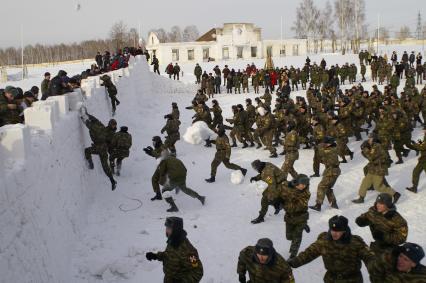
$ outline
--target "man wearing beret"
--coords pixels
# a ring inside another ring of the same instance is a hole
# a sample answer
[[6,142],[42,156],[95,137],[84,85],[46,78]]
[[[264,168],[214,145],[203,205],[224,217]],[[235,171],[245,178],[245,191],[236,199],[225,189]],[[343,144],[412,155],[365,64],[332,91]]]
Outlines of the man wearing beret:
[[247,283],[246,274],[248,272],[250,283],[295,283],[291,268],[281,255],[276,252],[273,246],[273,242],[269,238],[258,239],[256,246],[249,246],[243,249],[240,253],[238,261],[237,272],[239,276],[239,283]]
[[376,260],[369,263],[370,278],[372,283],[422,283],[426,282],[426,267],[420,263],[425,255],[424,250],[418,245],[414,243],[406,243],[402,245],[394,248],[392,252],[385,253],[378,255]]
[[329,231],[321,233],[316,241],[312,244],[304,251],[294,258],[290,259],[288,262],[293,268],[297,268],[306,264],[322,256],[325,268],[327,271],[324,277],[324,283],[359,283],[363,282],[361,270],[361,259],[365,264],[374,259],[374,255],[369,249],[361,237],[352,234],[348,224],[348,219],[343,216],[337,215],[329,219]]

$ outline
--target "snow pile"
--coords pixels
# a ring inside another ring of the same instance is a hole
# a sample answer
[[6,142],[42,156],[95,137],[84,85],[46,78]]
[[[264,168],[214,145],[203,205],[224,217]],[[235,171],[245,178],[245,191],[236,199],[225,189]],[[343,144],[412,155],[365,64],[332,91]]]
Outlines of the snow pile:
[[201,144],[203,142],[208,139],[214,139],[217,137],[216,133],[209,128],[205,122],[201,121],[200,121],[193,124],[188,128],[183,136],[184,140],[188,143],[195,145]]
[[244,181],[244,176],[240,170],[236,170],[231,173],[231,183],[235,185],[238,185],[243,183]]

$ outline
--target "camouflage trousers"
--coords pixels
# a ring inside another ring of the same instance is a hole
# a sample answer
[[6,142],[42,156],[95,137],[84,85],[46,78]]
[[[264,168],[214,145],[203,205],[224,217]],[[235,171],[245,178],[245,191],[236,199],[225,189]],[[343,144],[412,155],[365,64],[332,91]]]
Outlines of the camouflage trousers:
[[116,97],[115,95],[111,95],[109,96],[111,100],[112,110],[113,114],[116,110],[116,105],[120,103],[120,102]]
[[342,273],[336,274],[332,273],[329,271],[327,271],[324,277],[324,282],[327,283],[363,283],[363,279],[362,274],[360,271],[356,273],[350,274],[340,274]]
[[318,185],[317,192],[317,196],[316,203],[323,205],[324,200],[326,196],[329,203],[337,202],[332,188],[335,184],[340,174],[340,168],[326,168],[322,179]]
[[292,152],[286,152],[285,159],[285,160],[281,168],[283,172],[286,179],[289,173],[294,178],[296,178],[298,174],[294,168],[294,165],[295,161],[299,159],[299,155],[298,151],[294,151]]
[[260,144],[260,140],[263,143],[267,150],[269,150],[271,154],[276,154],[276,148],[272,146],[272,142],[274,134],[274,131],[272,130],[267,131],[261,135],[257,128],[254,133],[254,140],[258,143]]
[[111,151],[109,156],[110,166],[113,172],[116,164],[115,165],[115,160],[117,160],[117,167],[120,168],[121,168],[122,161],[123,159],[128,157],[129,155],[129,150],[122,150],[116,149]]
[[181,191],[183,192],[190,197],[200,199],[201,196],[198,193],[191,189],[187,187],[185,182],[177,184],[171,183],[169,184],[165,184],[162,190],[162,194],[167,194],[163,197],[167,198],[172,196],[166,196],[168,194],[174,190],[175,190],[176,194],[177,194]]
[[217,155],[219,154],[217,152],[216,155],[211,164],[211,175],[212,177],[216,176],[218,166],[222,163],[223,163],[226,168],[233,170],[241,170],[241,167],[233,163],[231,163],[229,158],[227,157],[224,158]]
[[180,136],[178,132],[177,134],[174,134],[166,136],[164,143],[164,145],[168,148],[169,148],[171,153],[176,153],[175,143],[179,140],[180,140]]
[[158,169],[158,167],[152,176],[151,181],[153,190],[156,194],[160,193],[160,173]]
[[384,176],[375,175],[370,173],[368,173],[363,179],[359,189],[359,196],[364,197],[366,196],[367,192],[368,189],[372,186],[373,186],[375,190],[381,193],[386,193],[392,196],[396,193],[395,192],[391,187],[386,185],[384,182]]
[[348,141],[348,139],[346,138],[343,139],[339,138],[336,141],[336,146],[338,154],[344,160],[346,155],[350,155],[351,152],[347,145]]
[[316,145],[314,148],[313,166],[313,168],[314,174],[319,175],[320,167],[320,158],[318,148]]
[[259,216],[260,218],[264,218],[268,210],[269,205],[270,205],[274,206],[275,210],[279,208],[281,203],[280,199],[276,199],[271,201],[266,195],[262,195],[261,204],[261,209],[259,212]]
[[303,231],[307,224],[307,220],[306,222],[303,222],[294,224],[286,222],[286,239],[290,241],[291,241],[289,252],[290,252],[290,257],[294,257],[297,256],[302,240]]
[[234,127],[231,131],[230,133],[230,137],[231,137],[233,143],[235,144],[237,140],[241,143],[244,143],[246,138],[245,131]]
[[426,173],[426,164],[425,160],[419,160],[417,164],[413,170],[412,177],[412,179],[413,187],[417,188],[418,186],[420,175],[424,170]]
[[99,155],[102,167],[104,172],[107,176],[111,178],[112,176],[112,172],[110,167],[108,163],[108,157],[107,146],[105,145],[98,145],[92,144],[92,146],[85,149],[85,157],[88,161],[93,163],[92,156],[93,155]]

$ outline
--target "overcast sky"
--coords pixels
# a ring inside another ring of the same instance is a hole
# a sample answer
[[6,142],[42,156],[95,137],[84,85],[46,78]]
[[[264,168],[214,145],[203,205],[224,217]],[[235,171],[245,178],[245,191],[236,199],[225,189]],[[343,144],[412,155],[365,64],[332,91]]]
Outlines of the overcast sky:
[[[122,20],[130,27],[138,28],[138,21],[142,27],[142,34],[145,38],[149,29],[162,27],[167,30],[174,25],[184,26],[193,24],[197,25],[201,34],[216,26],[220,27],[223,22],[250,22],[254,23],[263,30],[263,38],[271,39],[280,37],[280,16],[284,18],[284,37],[290,37],[294,35],[290,29],[295,19],[295,9],[302,0],[215,0],[211,1],[193,0],[122,0],[118,1],[98,0],[1,0],[2,20],[0,27],[0,48],[20,45],[20,27],[22,22],[24,33],[24,44],[42,43],[47,44],[78,41],[108,37],[109,30],[114,22]],[[382,24],[392,30],[398,30],[403,25],[408,25],[411,30],[415,29],[418,10],[422,13],[424,22],[426,22],[426,0],[366,0],[367,20],[370,30],[377,26],[377,14],[380,13]],[[313,0],[318,7],[323,7],[327,0]],[[81,9],[76,11],[77,4],[81,4]],[[329,0],[332,4],[336,0]]]

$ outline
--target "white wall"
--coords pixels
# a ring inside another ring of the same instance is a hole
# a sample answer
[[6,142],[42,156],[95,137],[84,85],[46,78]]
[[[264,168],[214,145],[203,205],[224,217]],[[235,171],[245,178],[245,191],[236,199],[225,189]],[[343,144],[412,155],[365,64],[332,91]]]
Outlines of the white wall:
[[[95,162],[95,171],[87,170],[84,154],[84,148],[90,145],[88,131],[79,118],[78,100],[83,100],[82,92],[77,91],[73,94],[37,104],[34,108],[25,112],[27,125],[11,125],[0,128],[0,271],[0,283],[17,282],[21,283],[38,282],[42,283],[51,282],[74,282],[70,275],[73,246],[80,238],[80,228],[87,224],[86,214],[95,194],[99,190],[110,193],[110,185],[101,168],[99,162]],[[82,91],[88,96],[84,102],[89,112],[105,123],[109,120],[109,110],[104,88],[99,86],[98,78],[91,78],[83,84]],[[122,80],[132,81],[127,76],[141,73],[136,71],[142,65],[132,62],[129,69],[115,71],[112,75],[120,90],[119,86]],[[145,60],[140,57],[136,61]]]

